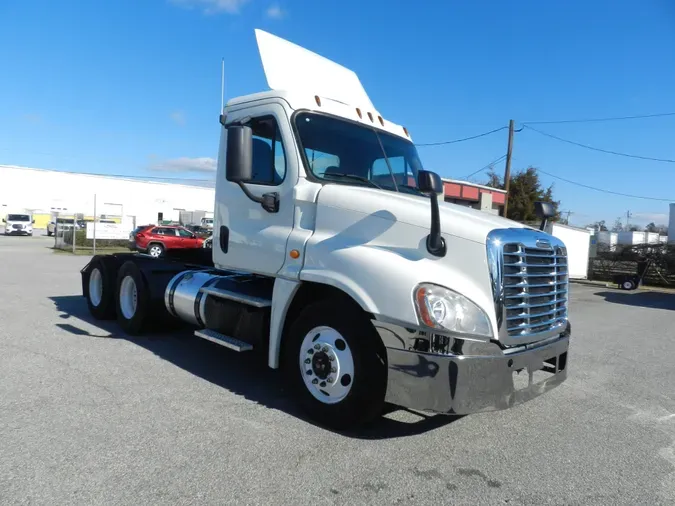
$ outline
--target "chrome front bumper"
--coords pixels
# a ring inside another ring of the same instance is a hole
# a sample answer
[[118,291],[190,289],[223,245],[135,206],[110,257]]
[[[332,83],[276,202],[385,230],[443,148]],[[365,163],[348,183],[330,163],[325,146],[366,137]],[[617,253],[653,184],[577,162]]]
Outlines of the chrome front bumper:
[[450,414],[465,414],[506,409],[534,398],[561,384],[567,378],[567,355],[571,331],[569,326],[559,337],[540,345],[533,343],[515,350],[503,350],[495,343],[482,343],[482,354],[474,354],[468,349],[461,355],[427,353],[394,347],[387,347],[388,377],[386,401],[392,404],[416,410]]

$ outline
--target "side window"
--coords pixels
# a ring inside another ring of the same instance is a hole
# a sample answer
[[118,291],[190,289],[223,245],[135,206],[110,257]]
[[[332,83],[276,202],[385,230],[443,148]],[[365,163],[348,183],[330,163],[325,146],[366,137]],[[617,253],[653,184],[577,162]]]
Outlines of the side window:
[[[404,156],[387,157],[397,184],[416,186],[414,174],[407,162]],[[374,161],[371,171],[371,179],[376,182],[380,183],[384,186],[392,186],[391,176],[387,162],[384,158],[380,158]]]
[[155,228],[153,228],[150,232],[150,234],[155,235],[161,235],[164,233],[160,231],[162,230],[161,229]]
[[278,185],[283,181],[286,171],[286,160],[284,148],[277,122],[273,117],[261,117],[253,120],[249,123],[253,131],[253,155],[252,159],[253,167],[253,176],[250,182],[259,184],[274,185]]
[[340,172],[340,158],[336,155],[331,154],[312,149],[306,148],[305,153],[312,173],[320,177],[324,176],[328,168],[328,171]]
[[192,237],[192,233],[189,231],[185,229],[178,229],[178,234],[182,237]]

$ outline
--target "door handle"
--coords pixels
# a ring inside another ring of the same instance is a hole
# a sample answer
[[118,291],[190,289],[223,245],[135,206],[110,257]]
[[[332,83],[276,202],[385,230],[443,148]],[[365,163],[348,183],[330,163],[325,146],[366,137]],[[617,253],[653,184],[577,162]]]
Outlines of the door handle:
[[227,253],[229,246],[229,228],[226,226],[220,226],[219,241],[219,245],[223,253]]

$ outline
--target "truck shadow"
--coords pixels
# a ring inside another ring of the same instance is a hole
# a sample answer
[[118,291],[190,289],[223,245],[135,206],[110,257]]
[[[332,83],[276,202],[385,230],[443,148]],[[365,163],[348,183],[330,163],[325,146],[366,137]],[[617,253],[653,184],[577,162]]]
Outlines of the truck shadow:
[[600,292],[596,292],[595,295],[603,297],[607,302],[632,306],[668,310],[675,310],[675,293],[669,293],[645,291],[632,291],[628,292],[622,291],[604,291]]
[[[311,421],[298,409],[288,393],[284,391],[281,373],[266,366],[266,353],[236,353],[211,342],[193,336],[191,328],[181,327],[154,332],[141,336],[129,336],[122,332],[114,321],[110,322],[95,320],[89,313],[86,301],[83,296],[50,296],[63,322],[55,325],[62,330],[82,338],[124,339],[150,351],[159,357],[192,374],[266,407],[279,410],[313,425],[328,430]],[[441,427],[458,420],[462,416],[429,416],[388,405],[380,418],[370,425],[355,431],[339,432],[344,436],[357,439],[390,439],[418,435]],[[100,330],[92,332],[82,327],[82,321]]]

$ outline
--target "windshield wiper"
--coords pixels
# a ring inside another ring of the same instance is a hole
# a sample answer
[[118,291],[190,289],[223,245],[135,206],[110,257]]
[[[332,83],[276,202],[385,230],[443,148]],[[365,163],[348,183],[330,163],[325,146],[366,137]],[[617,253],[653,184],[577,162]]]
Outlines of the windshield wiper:
[[342,173],[334,173],[332,172],[328,174],[324,174],[324,178],[328,176],[329,177],[333,176],[346,178],[353,179],[368,183],[375,187],[379,189],[384,189],[373,181],[367,178],[360,176],[352,174]]
[[398,188],[404,188],[412,191],[419,195],[426,196],[426,194],[425,194],[415,186],[400,184],[398,184]]

